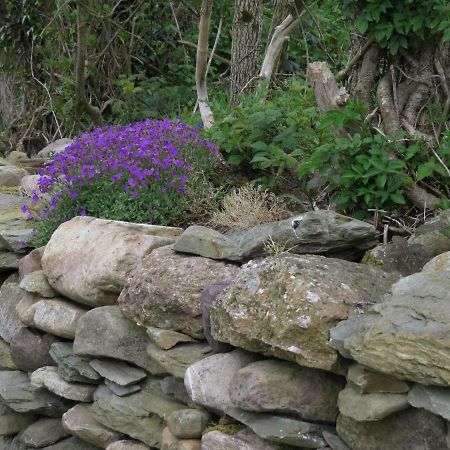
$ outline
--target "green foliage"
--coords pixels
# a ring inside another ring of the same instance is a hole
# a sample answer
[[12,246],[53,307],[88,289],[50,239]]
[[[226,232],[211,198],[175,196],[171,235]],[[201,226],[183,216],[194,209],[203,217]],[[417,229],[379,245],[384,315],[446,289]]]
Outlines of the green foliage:
[[213,105],[214,111],[218,112],[215,125],[210,132],[211,139],[218,145],[228,162],[232,165],[243,170],[249,169],[256,173],[257,181],[265,187],[275,188],[286,170],[295,170],[300,158],[309,153],[320,141],[320,136],[313,127],[318,117],[318,112],[310,89],[300,81],[295,79],[287,84],[286,90],[279,89],[272,91],[270,99],[266,102],[262,101],[261,95],[242,97],[240,105],[224,116],[223,111],[229,112],[227,108],[217,104]]
[[345,5],[352,8],[356,6],[357,10],[356,25],[360,32],[367,35],[383,47],[388,48],[391,54],[395,55],[402,49],[409,48],[418,42],[433,39],[441,39],[445,41],[450,41],[450,3],[446,0],[360,0],[356,2],[351,0],[344,0]]
[[[418,141],[407,144],[403,135],[391,136],[384,136],[373,131],[368,124],[364,124],[364,109],[358,104],[350,103],[341,111],[331,111],[321,122],[321,128],[327,128],[332,133],[338,133],[338,137],[333,141],[319,146],[299,167],[299,175],[302,179],[313,173],[325,179],[329,185],[329,190],[333,192],[338,205],[345,209],[360,213],[370,208],[396,208],[407,203],[403,191],[406,186],[412,184],[414,180],[418,181],[434,177],[433,181],[440,183],[444,186],[450,182],[450,178],[442,165],[423,142]],[[448,141],[444,140],[437,151],[444,160],[450,155]],[[350,128],[354,133],[349,133]]]

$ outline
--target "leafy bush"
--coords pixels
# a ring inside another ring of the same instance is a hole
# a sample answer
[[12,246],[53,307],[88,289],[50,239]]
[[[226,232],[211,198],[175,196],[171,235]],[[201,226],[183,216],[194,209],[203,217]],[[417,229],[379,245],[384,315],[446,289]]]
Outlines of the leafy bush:
[[440,147],[433,153],[422,141],[411,141],[402,134],[394,136],[384,136],[373,130],[370,125],[364,121],[365,111],[361,105],[351,102],[341,111],[330,111],[321,122],[320,127],[337,136],[334,141],[320,145],[299,167],[298,173],[301,178],[307,178],[312,174],[323,179],[324,184],[328,184],[328,190],[334,193],[339,206],[361,214],[369,208],[390,208],[406,204],[406,200],[403,193],[405,187],[416,181],[427,180],[443,188],[450,182],[450,175],[436,156],[443,161],[448,160],[450,153],[450,135],[442,141]]
[[318,118],[318,112],[310,88],[297,79],[289,83],[287,90],[278,89],[273,92],[271,98],[266,102],[262,102],[261,96],[242,96],[241,104],[230,112],[219,117],[222,110],[219,105],[214,105],[214,110],[219,118],[214,125],[210,133],[211,139],[217,144],[224,155],[228,163],[244,170],[249,168],[255,172],[258,177],[256,181],[266,187],[275,188],[285,171],[296,169],[299,160],[320,143],[322,138],[313,127]]
[[30,205],[24,207],[30,218],[36,219],[39,243],[44,243],[59,224],[77,215],[89,215],[101,218],[167,225],[180,218],[186,208],[187,199],[197,195],[203,196],[209,187],[208,183],[217,149],[208,141],[200,137],[198,131],[180,122],[172,122],[167,119],[155,121],[148,119],[131,125],[103,127],[82,135],[62,153],[56,155],[51,164],[42,169],[38,183],[40,192],[34,192],[33,200],[42,206],[38,209]]

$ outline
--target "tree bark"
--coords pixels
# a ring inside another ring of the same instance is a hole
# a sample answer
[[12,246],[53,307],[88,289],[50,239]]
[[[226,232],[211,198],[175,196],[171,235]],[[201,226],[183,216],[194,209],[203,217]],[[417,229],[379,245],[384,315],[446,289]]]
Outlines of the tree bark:
[[206,78],[208,62],[208,47],[209,27],[212,10],[213,0],[203,0],[201,8],[199,26],[199,33],[197,49],[196,64],[196,84],[198,103],[203,124],[206,129],[210,128],[213,124],[214,120],[212,111],[207,102],[208,98]]
[[262,27],[262,0],[235,0],[235,7],[232,34],[231,66],[230,83],[230,91],[229,100],[230,106],[236,106],[238,103],[238,95],[244,91],[250,90],[255,87],[259,71],[259,67]]

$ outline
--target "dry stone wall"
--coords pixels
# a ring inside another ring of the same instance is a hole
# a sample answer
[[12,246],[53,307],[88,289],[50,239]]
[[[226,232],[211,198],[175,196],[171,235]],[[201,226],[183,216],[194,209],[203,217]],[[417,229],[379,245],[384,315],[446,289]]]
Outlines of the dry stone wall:
[[[59,227],[47,247],[19,254],[15,243],[20,233],[5,232],[5,246],[0,261],[4,281],[0,288],[0,450],[26,450],[38,448],[49,450],[294,450],[298,448],[329,450],[447,450],[447,422],[450,418],[450,214],[443,214],[424,227],[408,241],[376,247],[376,231],[368,225],[327,211],[315,211],[296,218],[295,231],[289,220],[226,236],[200,226],[184,230],[78,217]],[[418,263],[405,266],[404,259],[416,254],[418,242],[432,242]],[[282,248],[289,236],[288,251],[273,255],[264,243],[270,236]],[[364,263],[356,262],[368,248]]]

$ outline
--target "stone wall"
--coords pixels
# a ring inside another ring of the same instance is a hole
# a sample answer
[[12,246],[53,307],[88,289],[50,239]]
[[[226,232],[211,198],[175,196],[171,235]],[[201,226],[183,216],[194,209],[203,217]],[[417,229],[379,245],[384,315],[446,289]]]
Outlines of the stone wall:
[[300,448],[338,450],[447,450],[447,421],[450,417],[450,214],[443,214],[417,231],[414,237],[369,250],[362,264],[357,262],[367,250],[376,246],[377,234],[371,226],[330,212],[316,211],[299,216],[293,230],[291,220],[266,225],[244,232],[224,235],[200,226],[186,230],[78,217],[60,226],[46,247],[25,255],[14,245],[5,246],[1,257],[4,280],[0,290],[0,449],[90,450],[95,449],[120,450],[284,450]]

